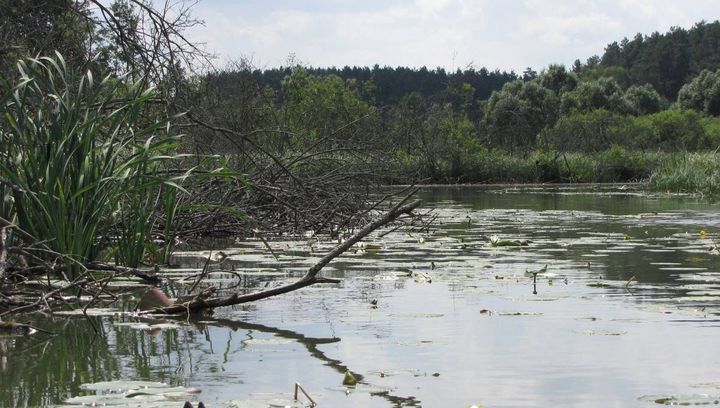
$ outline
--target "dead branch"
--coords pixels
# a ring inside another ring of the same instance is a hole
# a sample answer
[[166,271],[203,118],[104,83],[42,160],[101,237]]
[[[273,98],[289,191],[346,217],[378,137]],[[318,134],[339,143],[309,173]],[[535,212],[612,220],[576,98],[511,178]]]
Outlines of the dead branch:
[[203,300],[199,299],[186,303],[139,312],[142,314],[163,314],[192,313],[202,310],[251,302],[294,291],[318,283],[340,283],[335,279],[317,277],[320,271],[335,258],[339,256],[365,237],[379,228],[395,220],[403,214],[409,214],[420,205],[421,200],[415,200],[407,204],[408,196],[397,204],[380,218],[372,222],[333,249],[308,270],[306,274],[296,282],[271,289],[245,295],[233,294],[227,297],[220,297]]
[[7,261],[7,226],[3,226],[0,230],[0,280],[2,280],[5,274],[5,270],[7,266],[6,259]]
[[125,274],[129,274],[142,279],[148,283],[157,284],[161,283],[161,279],[155,272],[155,274],[148,271],[135,268],[125,267],[117,265],[109,265],[111,264],[92,262],[94,263],[85,264],[85,267],[92,270],[115,272]]

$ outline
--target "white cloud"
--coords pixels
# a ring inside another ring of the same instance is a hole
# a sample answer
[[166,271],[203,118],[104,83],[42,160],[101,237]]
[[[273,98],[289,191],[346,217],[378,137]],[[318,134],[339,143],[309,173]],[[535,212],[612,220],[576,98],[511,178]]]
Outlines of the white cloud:
[[451,4],[451,0],[415,0],[415,5],[420,11],[423,15],[434,14],[440,12],[445,9]]
[[226,59],[251,54],[269,66],[282,64],[290,52],[306,63],[315,66],[374,65],[444,66],[448,68],[462,66],[471,61],[480,66],[520,71],[527,65],[539,70],[553,62],[569,64],[576,58],[583,60],[594,54],[601,54],[608,43],[642,32],[665,31],[674,25],[689,27],[695,22],[720,15],[720,3],[715,0],[696,0],[692,2],[678,2],[674,0],[555,0],[551,3],[546,0],[531,0],[502,2],[486,0],[442,0],[330,1],[304,2],[248,0],[244,3],[225,0],[208,0],[197,5],[195,14],[208,23],[205,29],[192,31],[193,37],[208,43],[208,48],[222,54]]

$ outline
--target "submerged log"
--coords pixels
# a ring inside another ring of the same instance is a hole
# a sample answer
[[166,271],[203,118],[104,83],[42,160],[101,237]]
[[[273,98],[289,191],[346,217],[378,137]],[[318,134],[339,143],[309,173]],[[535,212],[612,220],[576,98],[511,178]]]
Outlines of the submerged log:
[[415,200],[405,205],[410,195],[397,204],[380,218],[370,223],[345,241],[340,244],[332,250],[311,267],[306,274],[296,282],[267,290],[243,295],[236,293],[226,297],[218,297],[206,299],[198,298],[189,302],[170,306],[157,307],[139,312],[141,314],[158,314],[195,313],[208,309],[251,302],[290,292],[319,283],[339,283],[339,280],[320,277],[318,275],[322,269],[334,259],[346,251],[358,242],[377,229],[395,220],[403,214],[411,214],[420,204],[422,200]]

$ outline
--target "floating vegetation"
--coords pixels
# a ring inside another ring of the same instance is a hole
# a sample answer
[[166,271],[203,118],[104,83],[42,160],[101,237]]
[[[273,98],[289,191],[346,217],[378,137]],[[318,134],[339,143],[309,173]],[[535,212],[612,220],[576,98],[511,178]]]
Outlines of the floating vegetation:
[[391,369],[376,370],[372,370],[367,373],[369,374],[378,376],[382,378],[387,377],[399,376],[414,377],[421,377],[427,374],[417,369],[395,369],[389,368]]
[[687,395],[673,395],[669,396],[655,395],[649,395],[638,398],[640,401],[649,402],[662,405],[676,405],[680,406],[699,405],[715,405],[720,404],[720,396],[716,395],[700,394],[689,394]]
[[357,385],[357,380],[353,374],[349,371],[346,371],[343,379],[342,384],[345,386],[353,387]]
[[445,314],[437,313],[417,313],[409,312],[407,313],[389,313],[388,315],[389,317],[408,318],[437,318],[445,316],[443,315]]
[[83,315],[92,316],[129,316],[133,315],[133,313],[122,311],[124,310],[109,308],[89,308],[86,310],[81,309],[65,310],[58,311],[52,312],[57,315],[72,316],[85,316]]
[[507,240],[501,239],[496,235],[490,236],[490,245],[493,247],[515,247],[528,246],[532,242],[528,240]]
[[534,312],[519,312],[521,311],[515,312],[504,311],[502,312],[497,312],[495,313],[499,316],[542,316],[543,314],[544,313]]
[[586,329],[584,330],[576,330],[575,333],[587,335],[600,336],[619,336],[627,334],[627,331],[615,330],[607,330],[597,329],[599,330],[591,329]]
[[141,381],[112,381],[82,384],[81,389],[88,391],[96,391],[94,395],[77,396],[69,398],[64,401],[65,406],[101,406],[134,407],[177,408],[184,401],[192,396],[200,393],[200,389],[171,386],[165,383]]
[[313,406],[309,403],[295,400],[278,398],[271,399],[260,399],[238,400],[227,401],[221,406],[224,408],[300,408],[308,408]]
[[696,388],[711,388],[720,389],[720,381],[716,381],[718,382],[709,382],[693,384],[692,383],[691,387]]
[[277,345],[293,343],[295,341],[291,339],[279,338],[254,338],[252,339],[247,339],[242,341],[243,344],[250,345],[257,345],[261,346],[272,345]]
[[125,327],[136,330],[154,331],[155,330],[173,330],[178,329],[184,327],[180,325],[175,323],[161,323],[151,324],[143,322],[118,322],[113,325],[120,327]]

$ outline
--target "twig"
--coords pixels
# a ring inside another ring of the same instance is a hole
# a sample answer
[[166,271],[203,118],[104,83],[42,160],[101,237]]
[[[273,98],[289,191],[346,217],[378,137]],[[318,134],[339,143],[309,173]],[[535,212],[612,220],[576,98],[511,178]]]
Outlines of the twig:
[[311,407],[315,407],[318,405],[317,404],[304,389],[301,385],[301,384],[297,382],[295,383],[294,394],[294,400],[298,402],[298,391],[302,392],[303,395],[310,401],[311,405]]
[[132,275],[140,278],[149,283],[156,284],[161,283],[161,279],[158,275],[149,273],[149,272],[135,268],[132,268],[101,263],[94,262],[92,263],[85,264],[86,268],[94,270],[104,271],[108,271]]

